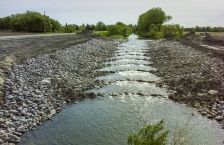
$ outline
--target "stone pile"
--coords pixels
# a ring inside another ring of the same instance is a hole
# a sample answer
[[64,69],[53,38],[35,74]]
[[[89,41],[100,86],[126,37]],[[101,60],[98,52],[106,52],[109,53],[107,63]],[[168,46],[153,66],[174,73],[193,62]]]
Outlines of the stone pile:
[[117,39],[95,38],[85,43],[77,45],[49,54],[43,54],[38,56],[38,57],[27,60],[24,64],[18,65],[14,65],[8,77],[4,82],[5,94],[4,102],[0,111],[0,144],[15,143],[21,141],[19,136],[29,130],[33,129],[46,120],[50,120],[55,114],[61,110],[63,105],[71,100],[83,99],[85,97],[89,97],[81,92],[94,87],[93,78],[100,75],[96,70],[103,67],[104,63],[108,57],[111,57],[119,44],[126,40]]
[[224,64],[223,60],[209,55],[209,54],[196,50],[191,47],[183,45],[181,43],[174,40],[162,40],[150,42],[149,46],[151,49],[149,50],[147,55],[151,57],[152,65],[158,69],[154,73],[163,78],[157,82],[158,87],[159,86],[168,88],[170,92],[169,98],[175,101],[183,103],[193,107],[197,108],[200,113],[208,118],[215,119],[221,123],[224,129]]

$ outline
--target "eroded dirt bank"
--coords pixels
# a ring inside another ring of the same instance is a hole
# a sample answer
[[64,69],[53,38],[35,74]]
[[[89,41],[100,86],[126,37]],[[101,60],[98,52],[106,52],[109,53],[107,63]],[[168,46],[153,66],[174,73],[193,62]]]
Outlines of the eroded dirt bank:
[[166,88],[170,91],[169,98],[174,101],[186,104],[193,107],[197,108],[201,114],[208,117],[208,118],[215,119],[224,126],[224,63],[222,58],[224,56],[219,53],[223,51],[222,49],[218,50],[212,50],[202,46],[205,45],[209,45],[213,47],[217,48],[204,39],[194,35],[188,35],[187,38],[175,39],[159,40],[149,44],[153,48],[148,51],[148,56],[150,56],[153,64],[157,69],[154,73],[161,77],[161,80],[157,81],[157,85]]

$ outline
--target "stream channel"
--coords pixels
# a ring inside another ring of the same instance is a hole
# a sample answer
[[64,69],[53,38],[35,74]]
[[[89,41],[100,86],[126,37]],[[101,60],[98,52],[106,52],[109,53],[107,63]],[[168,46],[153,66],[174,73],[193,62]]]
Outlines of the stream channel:
[[167,89],[156,87],[155,82],[160,78],[148,71],[157,69],[150,67],[151,62],[149,57],[143,56],[150,47],[149,43],[156,43],[152,40],[141,40],[135,35],[131,35],[126,43],[119,45],[117,50],[113,57],[108,60],[107,67],[101,69],[98,71],[107,71],[114,72],[109,75],[99,77],[95,80],[102,81],[107,85],[101,88],[97,87],[91,90],[87,90],[86,92],[100,93],[103,96],[92,99],[86,99],[79,101],[75,104],[72,103],[65,105],[63,110],[58,114],[52,118],[52,121],[47,121],[43,123],[34,130],[28,132],[23,135],[20,145],[104,145],[126,145],[128,136],[132,132],[137,133],[142,126],[164,119],[166,124],[164,124],[165,130],[170,130],[169,137],[171,141],[175,130],[187,129],[189,132],[184,138],[189,141],[188,144],[193,145],[217,145],[222,144],[224,136],[219,124],[215,121],[210,120],[197,113],[197,110],[171,101],[167,98]]

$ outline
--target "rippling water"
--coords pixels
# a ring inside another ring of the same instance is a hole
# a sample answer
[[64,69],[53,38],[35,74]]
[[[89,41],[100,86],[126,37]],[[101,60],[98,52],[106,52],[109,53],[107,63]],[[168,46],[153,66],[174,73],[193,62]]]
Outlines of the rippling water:
[[[161,96],[166,96],[167,94],[166,89],[157,87],[153,82],[160,78],[148,72],[148,71],[155,68],[150,67],[149,57],[145,57],[143,54],[147,48],[147,43],[150,41],[138,40],[136,35],[131,35],[128,42],[119,46],[114,57],[107,62],[110,66],[103,68],[98,71],[115,71],[115,73],[108,75],[95,78],[99,80],[112,80],[112,83],[106,85],[102,88],[97,88],[86,91],[105,94],[104,97],[98,97],[94,99],[87,99],[77,102],[77,104],[68,104],[64,106],[64,110],[52,118],[54,120],[45,122],[35,130],[28,132],[23,137],[23,141],[19,144],[36,145],[53,145],[51,144],[60,145],[64,144],[79,145],[122,145],[126,144],[128,135],[132,132],[137,132],[143,125],[163,119],[165,120],[165,130],[170,130],[169,138],[171,139],[175,130],[183,129],[185,126],[189,132],[185,137],[189,142],[190,145],[217,145],[222,143],[224,137],[222,131],[216,121],[212,121],[198,114],[196,110],[160,97],[152,97],[152,94],[157,94]],[[114,92],[118,94],[117,96],[111,96]],[[141,93],[141,96],[136,94]],[[192,115],[193,111],[195,115]]]

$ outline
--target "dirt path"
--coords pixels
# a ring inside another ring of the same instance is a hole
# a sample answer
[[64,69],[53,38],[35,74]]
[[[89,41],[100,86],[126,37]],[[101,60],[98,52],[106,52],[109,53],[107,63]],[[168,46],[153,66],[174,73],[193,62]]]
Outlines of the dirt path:
[[[14,38],[15,39],[29,37],[45,37],[54,36],[69,35],[76,35],[76,33],[68,33],[54,34],[40,34],[42,33],[34,34],[36,33],[32,34],[34,33],[28,34],[30,33],[26,33],[24,34],[20,34],[22,35],[17,34],[16,36],[16,34],[12,35],[7,35],[3,34],[2,36],[0,35],[0,41],[1,40],[6,39],[10,39]],[[1,34],[3,33],[0,33]]]
[[2,85],[10,69],[13,64],[19,64],[23,62],[25,60],[29,58],[32,58],[36,56],[41,54],[48,53],[61,49],[64,49],[68,47],[72,46],[76,44],[85,42],[91,39],[92,38],[88,35],[84,35],[66,34],[52,34],[48,35],[33,35],[11,36],[6,36],[0,37],[0,101],[3,96],[3,90]]

